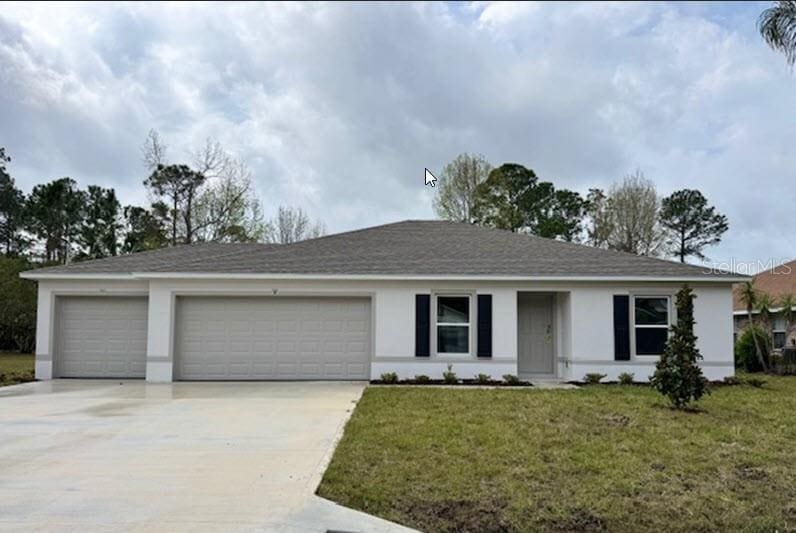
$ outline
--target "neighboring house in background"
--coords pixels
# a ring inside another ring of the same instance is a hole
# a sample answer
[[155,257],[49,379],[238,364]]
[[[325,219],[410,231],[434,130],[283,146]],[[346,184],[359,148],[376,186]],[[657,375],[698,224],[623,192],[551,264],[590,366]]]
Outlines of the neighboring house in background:
[[731,334],[732,284],[750,278],[668,261],[465,224],[439,221],[405,221],[284,245],[232,244],[197,244],[42,269],[22,274],[39,282],[36,364],[36,378],[71,377],[145,378],[155,383],[176,380],[377,380],[383,372],[396,372],[402,379],[421,374],[439,378],[449,363],[461,379],[484,373],[497,378],[508,373],[527,379],[581,380],[587,372],[602,372],[614,381],[621,372],[633,372],[638,380],[646,380],[653,371],[674,319],[674,295],[686,282],[694,288],[696,329],[704,374],[713,381],[734,374]]
[[[781,316],[779,302],[783,296],[790,295],[796,296],[796,259],[765,271],[754,276],[752,282],[754,287],[759,294],[767,294],[773,303],[772,318],[770,322],[773,346],[776,351],[788,346],[796,346],[796,322],[789,329],[787,320]],[[740,296],[740,285],[735,285],[733,293],[734,340],[738,339],[748,323],[748,315],[746,306]],[[752,315],[756,317],[759,313],[755,310]]]

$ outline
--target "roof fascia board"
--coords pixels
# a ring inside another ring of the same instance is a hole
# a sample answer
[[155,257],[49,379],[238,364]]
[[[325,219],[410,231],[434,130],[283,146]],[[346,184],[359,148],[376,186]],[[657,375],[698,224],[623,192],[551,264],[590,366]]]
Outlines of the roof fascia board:
[[20,277],[24,279],[37,280],[134,280],[139,278],[130,273],[38,273],[34,270],[20,273]]
[[750,279],[746,277],[707,277],[693,276],[663,277],[639,276],[505,276],[483,275],[356,275],[330,274],[298,274],[222,273],[132,273],[137,279],[219,279],[244,280],[248,279],[259,280],[263,279],[276,280],[371,280],[423,281],[430,280],[473,281],[603,281],[629,281],[650,282],[654,281],[671,282],[710,282],[733,283]]
[[741,276],[725,277],[675,276],[518,276],[444,275],[349,275],[327,274],[277,274],[255,273],[196,273],[162,272],[105,273],[44,273],[38,274],[34,271],[20,273],[21,278],[37,280],[148,280],[169,279],[192,280],[308,280],[421,281],[531,281],[543,281],[564,282],[568,281],[589,282],[675,282],[714,283],[736,283],[748,280],[752,278]]

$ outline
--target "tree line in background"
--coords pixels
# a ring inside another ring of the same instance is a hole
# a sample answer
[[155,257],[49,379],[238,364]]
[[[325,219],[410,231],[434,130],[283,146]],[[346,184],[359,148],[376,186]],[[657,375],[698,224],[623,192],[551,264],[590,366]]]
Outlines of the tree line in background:
[[592,188],[585,197],[578,192],[556,187],[551,181],[541,181],[533,170],[512,162],[494,168],[481,156],[464,153],[446,165],[440,175],[434,208],[439,218],[488,226],[572,242],[579,242],[597,247],[651,256],[675,256],[683,263],[688,257],[705,258],[703,249],[719,242],[728,228],[727,218],[711,206],[700,191],[691,189],[679,190],[664,198],[659,197],[653,182],[647,179],[638,171],[611,185],[608,190]]
[[0,350],[9,349],[28,351],[33,349],[35,330],[36,291],[34,283],[19,278],[20,273],[33,267],[60,264],[199,242],[272,242],[286,244],[323,235],[326,229],[322,222],[312,220],[300,207],[280,206],[275,217],[269,221],[264,218],[262,204],[253,188],[251,171],[242,161],[231,156],[218,142],[211,139],[188,157],[189,163],[174,162],[158,133],[152,130],[142,148],[146,176],[143,182],[151,201],[149,206],[122,205],[113,189],[89,184],[84,190],[69,176],[34,186],[27,195],[17,187],[9,169],[11,159],[4,148],[0,146],[0,295]]
[[0,253],[7,257],[23,257],[46,264],[63,264],[72,260],[93,259],[195,242],[269,242],[288,243],[321,235],[326,232],[322,222],[313,222],[302,209],[282,206],[273,220],[265,220],[261,202],[254,191],[250,169],[240,160],[233,157],[216,141],[208,140],[205,145],[191,154],[189,165],[170,160],[167,148],[156,131],[151,131],[142,149],[147,176],[143,181],[151,201],[150,206],[122,205],[113,189],[89,184],[84,191],[73,178],[65,177],[35,186],[28,196],[18,189],[8,169],[10,158],[0,147]]

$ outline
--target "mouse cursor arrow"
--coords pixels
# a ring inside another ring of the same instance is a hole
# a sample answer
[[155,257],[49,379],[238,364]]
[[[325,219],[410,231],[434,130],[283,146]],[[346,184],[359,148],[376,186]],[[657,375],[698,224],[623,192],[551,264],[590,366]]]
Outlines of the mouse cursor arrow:
[[426,167],[425,169],[425,185],[430,185],[435,188],[435,183],[437,179]]

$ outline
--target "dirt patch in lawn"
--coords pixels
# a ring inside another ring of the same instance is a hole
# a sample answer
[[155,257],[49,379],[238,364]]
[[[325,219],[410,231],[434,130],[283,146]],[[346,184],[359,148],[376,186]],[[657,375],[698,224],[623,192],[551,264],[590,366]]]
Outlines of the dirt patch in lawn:
[[504,514],[507,505],[506,501],[494,500],[477,501],[471,500],[444,500],[438,501],[415,502],[407,506],[404,510],[405,515],[409,518],[410,523],[423,524],[425,529],[432,531],[466,533],[466,532],[505,533],[511,530]]

